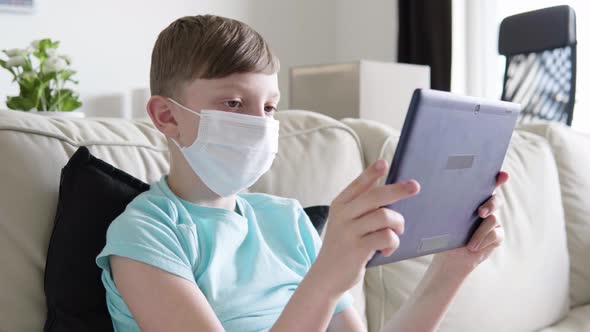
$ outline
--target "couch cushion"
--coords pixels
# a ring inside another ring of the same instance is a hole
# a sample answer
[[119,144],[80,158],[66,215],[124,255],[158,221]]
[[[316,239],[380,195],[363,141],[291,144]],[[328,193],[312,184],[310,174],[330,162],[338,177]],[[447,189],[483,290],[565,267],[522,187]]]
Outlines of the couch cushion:
[[155,181],[167,170],[166,146],[163,137],[148,124],[110,119],[59,119],[13,111],[1,111],[0,116],[0,140],[2,185],[0,189],[0,265],[0,285],[2,292],[0,299],[0,329],[8,331],[41,331],[46,317],[46,308],[43,287],[43,276],[48,246],[56,210],[61,169],[79,146],[87,145],[92,153],[144,181]]
[[581,305],[590,304],[590,260],[588,256],[590,252],[590,134],[578,132],[562,124],[552,123],[548,124],[538,124],[525,126],[523,129],[542,135],[549,141],[557,162],[567,229],[567,242],[570,255],[571,269],[570,276],[571,285],[570,289],[571,305],[575,307]]
[[345,188],[348,184],[362,172],[364,163],[360,142],[353,130],[338,121],[321,114],[295,110],[278,112],[276,118],[281,121],[280,130],[280,146],[285,148],[280,149],[273,164],[272,169],[259,180],[251,189],[253,191],[269,193],[280,196],[297,198],[303,206],[322,205],[329,205],[339,192]]
[[[168,170],[167,149],[165,138],[147,122],[135,122],[118,119],[59,119],[12,111],[1,111],[0,116],[0,140],[2,185],[0,189],[0,265],[0,285],[2,292],[0,299],[0,329],[8,331],[41,331],[46,317],[46,308],[43,290],[43,276],[49,240],[57,206],[60,171],[79,146],[87,146],[92,154],[147,183],[158,180]],[[251,190],[297,198],[303,206],[326,205],[363,169],[363,157],[357,136],[350,128],[331,118],[304,111],[285,111],[276,114],[281,123],[281,131],[279,151],[272,168]],[[353,290],[357,310],[364,317],[364,297],[360,286]]]
[[[366,164],[365,167],[378,159],[385,159],[390,166],[400,135],[400,131],[379,122],[352,118],[346,118],[341,120],[342,122],[353,129],[359,137],[362,146]],[[380,179],[380,184],[385,183],[386,175]]]
[[590,305],[587,305],[574,308],[568,313],[566,317],[551,327],[540,330],[539,332],[581,332],[590,331]]
[[[568,256],[565,242],[564,221],[555,162],[547,142],[541,137],[525,132],[516,131],[514,135],[503,168],[511,174],[511,180],[499,193],[506,201],[498,217],[505,228],[506,240],[502,246],[468,278],[441,324],[439,331],[532,331],[550,325],[563,317],[568,308]],[[431,260],[431,255],[368,269],[365,279],[369,331],[380,331],[383,325],[412,293]],[[372,142],[373,149],[380,152],[381,158],[391,161],[395,146],[391,142],[397,141],[397,134],[388,130],[391,136],[382,135],[381,144]],[[373,131],[371,137],[378,137]],[[367,135],[358,134],[363,139]]]

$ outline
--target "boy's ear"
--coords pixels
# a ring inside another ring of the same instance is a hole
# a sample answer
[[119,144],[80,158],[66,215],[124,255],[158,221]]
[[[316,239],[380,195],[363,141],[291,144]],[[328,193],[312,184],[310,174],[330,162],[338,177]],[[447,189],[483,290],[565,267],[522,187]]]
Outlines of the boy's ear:
[[180,134],[177,120],[174,116],[175,112],[173,112],[171,104],[165,97],[159,96],[151,96],[147,104],[147,111],[156,128],[159,130],[169,138],[178,138]]

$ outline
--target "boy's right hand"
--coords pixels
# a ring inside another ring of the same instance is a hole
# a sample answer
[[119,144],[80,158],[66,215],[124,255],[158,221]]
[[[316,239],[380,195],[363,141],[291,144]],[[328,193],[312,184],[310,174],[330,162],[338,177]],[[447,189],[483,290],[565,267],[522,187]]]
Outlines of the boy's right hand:
[[417,181],[411,180],[406,182],[372,187],[374,183],[388,171],[387,163],[383,160],[378,160],[368,168],[335,198],[331,205],[325,237],[314,266],[323,276],[323,280],[327,281],[330,294],[339,295],[354,286],[362,278],[366,264],[378,249],[384,256],[389,256],[399,247],[399,236],[404,232],[404,219],[402,215],[392,210],[382,207],[415,195],[421,190]]

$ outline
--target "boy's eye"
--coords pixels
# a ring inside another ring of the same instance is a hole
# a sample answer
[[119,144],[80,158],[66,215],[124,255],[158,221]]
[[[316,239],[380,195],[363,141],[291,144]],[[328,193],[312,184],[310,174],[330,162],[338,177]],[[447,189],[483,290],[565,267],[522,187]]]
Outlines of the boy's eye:
[[277,108],[274,106],[266,106],[265,108],[265,112],[269,113],[277,111]]
[[241,102],[237,100],[232,100],[224,103],[227,107],[232,108],[238,108],[242,106]]

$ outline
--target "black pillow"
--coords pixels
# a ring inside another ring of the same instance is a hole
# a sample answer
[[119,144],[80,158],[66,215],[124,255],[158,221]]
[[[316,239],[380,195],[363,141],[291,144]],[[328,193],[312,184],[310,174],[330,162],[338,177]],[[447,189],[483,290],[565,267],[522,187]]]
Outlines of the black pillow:
[[328,217],[329,211],[329,206],[325,206],[313,206],[304,208],[304,210],[310,219],[315,228],[320,235],[326,223]]
[[48,310],[47,318],[44,328],[44,332],[87,331],[113,331],[112,322],[106,305],[105,290],[101,281],[101,270],[95,263],[95,258],[105,245],[106,239],[106,231],[109,225],[137,195],[149,189],[149,185],[91,155],[86,147],[80,147],[62,170],[60,184],[58,205],[53,232],[51,236],[47,257],[44,286]]
[[[95,259],[106,243],[106,232],[110,224],[137,195],[149,189],[149,185],[101,160],[92,156],[86,147],[80,147],[62,170],[60,182],[59,197],[53,232],[50,240],[46,263],[44,287],[48,311],[44,332],[113,331],[112,323],[106,303],[106,293],[101,280],[101,269],[95,264]],[[313,206],[304,209],[320,234],[328,214],[328,206]]]

